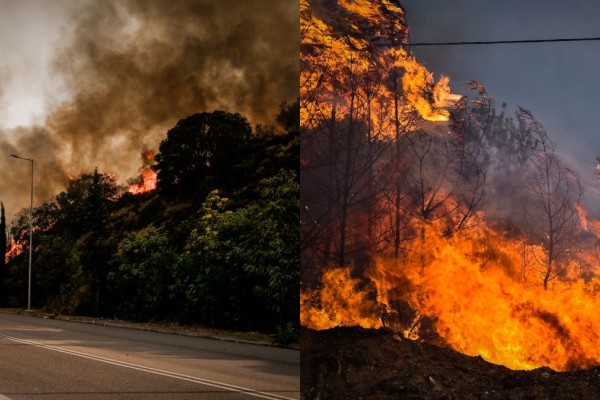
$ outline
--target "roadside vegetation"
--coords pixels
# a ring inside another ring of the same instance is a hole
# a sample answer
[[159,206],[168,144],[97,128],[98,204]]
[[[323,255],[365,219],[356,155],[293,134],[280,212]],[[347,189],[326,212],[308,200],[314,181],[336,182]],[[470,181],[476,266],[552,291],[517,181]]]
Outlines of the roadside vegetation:
[[[164,321],[235,330],[253,330],[278,334],[279,341],[297,341],[299,305],[299,178],[299,105],[283,104],[274,126],[252,127],[242,115],[219,111],[195,114],[181,120],[167,132],[151,167],[157,178],[156,189],[134,194],[125,186],[119,186],[110,173],[96,170],[71,179],[67,189],[33,210],[32,306],[56,313],[146,321]],[[1,276],[0,307],[21,307],[27,304],[27,283],[29,236],[29,209],[23,209],[8,228],[7,257]]]

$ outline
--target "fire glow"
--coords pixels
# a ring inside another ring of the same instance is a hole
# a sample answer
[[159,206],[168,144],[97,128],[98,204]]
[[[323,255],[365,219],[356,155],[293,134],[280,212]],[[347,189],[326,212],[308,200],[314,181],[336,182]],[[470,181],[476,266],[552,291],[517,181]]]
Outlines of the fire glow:
[[[357,325],[369,328],[382,327],[382,312],[390,311],[393,301],[400,299],[408,302],[419,314],[432,318],[436,332],[455,350],[471,355],[480,355],[489,361],[517,369],[531,369],[542,366],[549,366],[556,370],[573,370],[600,364],[600,349],[597,345],[599,339],[600,321],[596,316],[600,305],[600,280],[597,276],[587,280],[574,277],[566,281],[557,280],[547,291],[536,281],[535,271],[529,271],[529,277],[522,274],[524,250],[522,242],[508,238],[484,226],[447,238],[436,224],[425,226],[423,241],[427,243],[425,254],[416,254],[400,264],[393,260],[379,259],[365,273],[364,279],[352,278],[348,268],[331,269],[324,273],[319,291],[302,293],[301,323],[316,330],[346,325]],[[541,248],[533,246],[530,250],[543,257]],[[569,269],[574,276],[579,266],[574,263]]]
[[[436,83],[432,74],[401,46],[381,46],[388,32],[380,26],[384,20],[394,25],[388,29],[396,32],[395,37],[399,43],[405,43],[408,31],[404,23],[404,11],[390,1],[382,0],[381,7],[376,7],[369,1],[340,1],[335,15],[315,15],[308,0],[301,0],[301,46],[309,50],[301,52],[302,65],[300,82],[301,104],[301,126],[311,126],[317,119],[338,118],[358,118],[367,112],[373,132],[384,137],[394,135],[394,126],[388,122],[396,110],[399,115],[417,114],[426,121],[449,121],[450,113],[445,108],[450,107],[463,96],[450,93],[448,77],[444,76]],[[358,21],[367,22],[374,31],[370,40],[361,37]],[[389,77],[378,76],[377,69],[384,65],[391,72]],[[348,18],[347,26],[340,28],[331,19]],[[396,103],[392,99],[401,100]],[[373,52],[375,46],[378,50]]]
[[11,236],[9,246],[6,253],[5,258],[5,262],[7,263],[12,259],[16,257],[22,253],[23,251],[23,244],[18,242],[12,237]]
[[[576,178],[554,191],[542,192],[550,221],[558,223],[561,214],[563,227],[573,225],[573,230],[556,233],[557,224],[549,224],[551,235],[526,236],[525,232],[504,231],[480,209],[473,208],[479,222],[458,231],[443,226],[450,214],[434,218],[432,212],[445,208],[459,210],[461,199],[454,186],[442,187],[456,155],[475,154],[465,147],[445,158],[442,150],[431,165],[424,163],[430,149],[448,149],[449,140],[433,140],[420,121],[438,121],[437,127],[449,126],[450,110],[462,98],[452,93],[446,75],[436,83],[431,73],[402,47],[408,35],[403,10],[388,0],[330,2],[301,0],[301,127],[315,137],[321,136],[314,165],[332,178],[316,181],[330,190],[313,189],[324,195],[314,203],[325,210],[309,221],[318,249],[308,256],[321,257],[314,264],[319,283],[301,292],[301,325],[318,330],[340,326],[389,327],[412,339],[419,339],[422,320],[428,320],[440,340],[457,351],[516,369],[531,369],[547,365],[556,370],[575,370],[600,364],[600,317],[600,278],[594,271],[599,262],[600,221],[590,221],[574,195],[579,218],[570,218],[570,198],[562,197],[558,203],[551,203],[554,194],[575,189]],[[390,189],[379,196],[398,208],[384,218],[407,221],[405,226],[394,226],[396,236],[382,232],[367,212],[386,208],[376,207],[375,190],[359,200],[359,192],[366,191],[385,168],[391,168]],[[413,145],[412,159],[391,147],[389,165],[366,162],[352,170],[361,152],[350,153],[353,146],[371,155],[360,147],[356,138],[367,140]],[[532,162],[547,168],[537,183],[547,183],[569,171],[556,163],[550,140]],[[557,247],[560,239],[583,232],[590,242]],[[544,127],[522,109],[521,119],[546,139]],[[411,198],[408,188],[403,192],[391,183],[411,180],[421,184]],[[360,260],[347,256],[346,244],[352,242]],[[351,205],[357,210],[350,229],[347,216]],[[408,319],[399,314],[402,305],[414,312]],[[462,199],[478,200],[464,195],[476,192],[465,184]],[[427,167],[415,168],[413,177],[407,164],[418,162]],[[339,154],[347,158],[342,167],[336,164]],[[362,183],[356,170],[368,171]],[[397,244],[396,252],[381,247]],[[422,149],[413,143],[424,137]],[[559,260],[554,251],[569,255]],[[490,97],[476,85],[484,100]],[[401,195],[411,199],[404,204],[399,200]],[[335,141],[342,131],[345,141]],[[515,216],[519,210],[506,210]],[[435,179],[422,178],[431,174]]]
[[148,192],[156,189],[157,176],[156,172],[152,170],[150,166],[153,160],[154,152],[149,150],[143,153],[144,165],[140,169],[140,182],[131,184],[128,190],[128,192],[135,195]]

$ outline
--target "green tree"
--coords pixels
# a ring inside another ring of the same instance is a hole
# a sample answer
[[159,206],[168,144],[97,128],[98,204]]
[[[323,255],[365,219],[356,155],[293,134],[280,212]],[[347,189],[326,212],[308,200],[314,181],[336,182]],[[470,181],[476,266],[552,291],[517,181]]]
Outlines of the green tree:
[[186,269],[194,278],[188,283],[187,297],[207,323],[218,326],[272,330],[278,325],[298,321],[299,241],[299,186],[296,174],[292,171],[281,171],[277,176],[263,180],[259,202],[234,210],[228,210],[228,199],[220,197],[217,191],[211,192],[201,210],[201,214],[187,244],[187,253],[183,258]]
[[52,206],[48,205],[47,221],[37,220],[37,225],[41,227],[52,227],[62,234],[67,233],[75,237],[80,237],[84,232],[95,231],[103,227],[119,193],[114,176],[104,173],[100,173],[96,168],[92,174],[84,174],[78,178],[70,181],[67,190],[57,195]]
[[244,148],[240,158],[232,169],[240,184],[236,189],[236,200],[242,204],[248,204],[257,200],[260,190],[261,182],[278,174],[280,170],[292,170],[299,173],[300,159],[299,110],[299,102],[291,104],[282,103],[279,114],[276,119],[279,129],[271,126],[257,126],[255,132],[250,141]]
[[299,183],[295,171],[283,171],[271,178],[264,180],[258,205],[246,210],[248,227],[234,249],[243,263],[243,269],[254,281],[254,293],[266,301],[269,311],[274,314],[279,325],[298,320],[299,310],[299,237]]
[[229,200],[219,196],[219,192],[215,190],[210,193],[201,208],[199,217],[186,245],[187,250],[180,261],[178,272],[179,282],[186,286],[185,292],[186,298],[197,321],[214,327],[245,328],[244,324],[251,308],[246,309],[249,305],[247,285],[243,284],[244,276],[240,265],[232,260],[230,251],[232,242],[239,231],[238,227],[242,222],[241,216],[225,208]]
[[177,255],[170,244],[166,235],[152,225],[141,231],[126,234],[117,248],[118,268],[108,275],[108,285],[112,288],[113,294],[118,300],[115,311],[119,317],[138,320],[165,319],[171,317],[177,310],[170,304],[171,293],[173,289],[175,265],[177,261]]
[[88,293],[87,300],[82,300],[80,305],[82,312],[93,312],[97,315],[102,314],[102,301],[109,265],[114,258],[115,246],[108,239],[108,233],[106,229],[106,223],[113,208],[119,192],[114,177],[109,174],[99,172],[96,168],[92,174],[85,174],[78,178],[70,181],[67,191],[61,193],[55,198],[56,205],[50,208],[56,222],[50,225],[55,234],[73,238],[75,246],[81,257],[79,261],[83,269],[83,277],[88,279],[87,285]]
[[297,132],[299,135],[300,123],[300,109],[299,102],[298,100],[292,104],[282,103],[280,107],[280,113],[277,115],[276,120],[281,127],[287,132]]
[[58,235],[43,233],[37,235],[34,241],[36,245],[35,257],[32,262],[35,267],[32,281],[35,297],[35,303],[57,313],[74,311],[77,303],[73,298],[80,276],[77,264],[68,261],[71,254],[71,243],[65,238]]

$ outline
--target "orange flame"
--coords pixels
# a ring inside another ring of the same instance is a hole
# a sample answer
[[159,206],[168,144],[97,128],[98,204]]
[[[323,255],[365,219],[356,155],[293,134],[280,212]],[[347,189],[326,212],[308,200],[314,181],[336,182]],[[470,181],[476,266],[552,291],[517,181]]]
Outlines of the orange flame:
[[[331,2],[302,0],[300,28],[301,34],[301,75],[300,79],[301,123],[302,127],[313,127],[333,118],[341,121],[345,118],[361,119],[370,123],[373,134],[391,138],[394,134],[394,126],[390,122],[394,114],[394,100],[400,93],[399,115],[404,119],[414,111],[425,121],[448,121],[450,114],[445,108],[450,106],[461,97],[453,94],[448,87],[449,79],[443,76],[436,85],[433,75],[414,57],[397,44],[406,42],[408,30],[404,22],[404,11],[391,1],[381,0],[376,7],[368,0]],[[398,84],[383,83],[393,81],[399,77]],[[365,28],[370,34],[364,34]]]
[[154,152],[150,150],[143,152],[143,159],[145,165],[140,168],[140,183],[134,183],[129,186],[128,192],[134,194],[139,194],[154,190],[156,188],[157,176],[156,172],[151,169],[150,166],[154,156]]
[[579,204],[576,207],[582,226],[584,230],[591,233],[596,236],[596,238],[600,239],[600,221],[596,220],[590,220],[588,219],[586,210]]
[[460,101],[463,95],[453,94],[448,86],[451,79],[447,76],[442,74],[439,80],[434,87],[433,92],[434,103],[435,107],[441,108],[446,107],[451,107],[459,101]]
[[[411,222],[418,234],[407,256],[396,259],[376,257],[366,270],[357,275],[352,267],[328,269],[323,273],[319,288],[301,292],[301,324],[314,329],[325,329],[342,325],[356,325],[373,328],[383,326],[387,315],[393,314],[399,303],[408,304],[417,317],[408,329],[401,327],[406,337],[414,334],[421,316],[430,317],[437,334],[456,350],[472,355],[481,355],[490,361],[518,369],[529,369],[546,365],[558,370],[570,370],[600,364],[600,320],[596,313],[600,306],[600,279],[590,267],[598,264],[600,258],[590,248],[578,255],[573,248],[573,259],[561,265],[561,276],[553,279],[546,290],[543,284],[545,250],[541,245],[505,235],[481,224],[478,228],[449,235],[438,222]],[[449,89],[449,77],[444,76],[436,83],[431,73],[400,45],[407,38],[408,29],[404,23],[404,11],[387,0],[379,0],[376,6],[366,0],[341,0],[336,2],[301,0],[301,76],[300,80],[301,124],[308,129],[335,125],[339,120],[365,121],[373,136],[394,137],[394,115],[408,116],[418,114],[422,120],[447,122],[451,116],[447,109],[461,99]],[[582,225],[599,240],[600,222],[588,220],[583,209],[579,209]],[[397,102],[400,110],[392,110]]]
[[12,236],[10,239],[9,247],[7,250],[5,257],[5,262],[7,263],[12,259],[16,257],[22,253],[23,251],[23,246],[22,244],[17,242]]
[[[452,93],[448,86],[449,82],[449,78],[443,75],[437,85],[434,81],[433,75],[413,57],[405,52],[404,49],[393,49],[389,51],[395,57],[395,65],[403,68],[405,72],[402,77],[402,87],[404,92],[404,96],[408,102],[419,114],[423,120],[444,122],[449,120],[450,113],[442,107],[447,107],[460,100],[461,96]],[[433,96],[433,102],[429,99]]]
[[[322,288],[319,292],[301,292],[301,324],[319,330],[340,326],[360,326],[366,328],[381,328],[381,322],[373,317],[378,306],[374,299],[365,290],[360,288],[359,281],[351,278],[349,269],[331,269],[324,272],[321,280]],[[317,301],[321,304],[321,308],[311,308],[311,304]]]
[[[346,267],[325,272],[322,282],[323,288],[317,291],[308,291],[302,295],[302,324],[315,329],[325,329],[345,323],[374,327],[381,326],[380,308],[389,309],[394,300],[401,299],[407,302],[420,314],[432,318],[436,332],[454,349],[473,356],[479,355],[492,362],[502,364],[515,369],[531,369],[546,365],[557,370],[572,370],[600,364],[600,349],[597,345],[600,335],[600,319],[596,317],[600,305],[600,278],[595,276],[584,281],[576,272],[582,266],[572,263],[566,279],[553,281],[553,286],[544,290],[536,263],[525,263],[527,251],[530,260],[543,259],[543,249],[539,246],[527,245],[484,227],[448,237],[436,223],[423,225],[423,252],[416,252],[402,261],[379,258],[363,277],[362,292],[356,290],[359,281],[350,279]],[[358,299],[376,299],[379,306],[361,302]]]

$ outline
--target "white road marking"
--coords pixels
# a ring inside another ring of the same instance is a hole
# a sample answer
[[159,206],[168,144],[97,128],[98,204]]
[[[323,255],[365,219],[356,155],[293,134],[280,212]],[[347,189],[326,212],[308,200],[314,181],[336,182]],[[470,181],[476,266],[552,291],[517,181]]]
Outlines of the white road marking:
[[4,395],[0,394],[0,400],[13,400],[8,397]]
[[[209,386],[241,393],[260,398],[274,400],[296,400],[293,398],[287,397],[243,387],[216,381],[177,373],[116,360],[67,349],[51,345],[41,343],[30,340],[18,338],[2,334],[0,334],[1,338],[25,344],[84,358],[127,368],[169,377],[182,380],[201,384]],[[4,396],[0,395],[0,400],[10,399]]]

